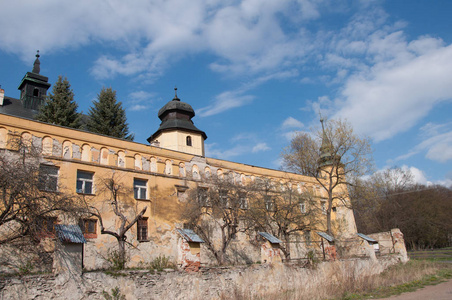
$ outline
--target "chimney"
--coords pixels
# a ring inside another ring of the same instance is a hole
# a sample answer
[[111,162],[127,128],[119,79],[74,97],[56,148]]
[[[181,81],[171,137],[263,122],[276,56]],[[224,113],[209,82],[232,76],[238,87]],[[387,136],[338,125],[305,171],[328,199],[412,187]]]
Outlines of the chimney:
[[1,88],[1,85],[0,88],[0,106],[3,106],[4,98],[5,90]]

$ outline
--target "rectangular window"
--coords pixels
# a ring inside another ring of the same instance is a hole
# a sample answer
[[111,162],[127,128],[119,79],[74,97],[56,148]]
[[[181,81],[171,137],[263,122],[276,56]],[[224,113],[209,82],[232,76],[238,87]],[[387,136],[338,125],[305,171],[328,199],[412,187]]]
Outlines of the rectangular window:
[[57,218],[55,217],[41,217],[39,220],[39,226],[43,233],[44,232],[46,234],[54,234],[55,232],[55,227],[54,227],[57,221]]
[[321,200],[321,209],[323,214],[326,214],[327,212],[327,201],[325,200]]
[[276,208],[274,200],[271,196],[266,195],[264,199],[265,201],[265,206],[267,211],[273,212],[277,209]]
[[306,203],[303,201],[299,203],[300,208],[300,212],[302,213],[306,213]]
[[146,218],[139,218],[137,222],[137,237],[138,241],[148,241],[148,219]]
[[82,219],[84,220],[80,220],[80,227],[83,233],[86,234],[96,234],[97,232],[97,220],[91,219]]
[[206,188],[198,188],[198,197],[199,205],[203,207],[210,207],[210,201],[208,195],[208,189]]
[[56,192],[58,189],[58,178],[59,168],[54,166],[44,165],[40,165],[39,170],[39,186],[40,190]]
[[147,180],[137,179],[135,177],[134,182],[134,195],[135,199],[148,199],[147,196]]
[[93,173],[77,170],[77,175],[76,192],[78,193],[89,194],[93,194]]
[[305,232],[304,230],[304,236],[306,244],[306,246],[310,246],[311,244],[311,232],[310,230],[306,230]]
[[222,206],[222,207],[226,208],[230,208],[230,203],[228,195],[228,191],[226,190],[220,190],[219,192],[219,196],[220,202]]
[[247,209],[249,208],[248,201],[247,196],[246,198],[246,193],[240,193],[239,198],[239,205],[240,209]]

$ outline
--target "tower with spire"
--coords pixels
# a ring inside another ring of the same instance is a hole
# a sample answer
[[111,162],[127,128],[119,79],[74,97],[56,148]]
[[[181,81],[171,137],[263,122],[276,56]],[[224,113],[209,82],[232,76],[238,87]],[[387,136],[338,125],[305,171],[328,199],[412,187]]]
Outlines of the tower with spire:
[[158,112],[158,116],[162,122],[161,123],[157,131],[146,140],[153,145],[157,145],[160,147],[201,156],[205,156],[204,143],[205,139],[207,139],[207,135],[196,127],[193,122],[192,119],[195,115],[193,108],[187,103],[180,101],[177,95],[177,88],[175,88],[175,94],[174,98],[162,107]]
[[48,82],[48,77],[39,74],[40,72],[40,63],[39,59],[40,55],[38,49],[36,56],[33,66],[32,72],[27,72],[23,78],[18,88],[20,91],[20,99],[22,103],[24,108],[35,110],[38,110],[40,106],[44,103],[46,96],[47,91],[51,85]]

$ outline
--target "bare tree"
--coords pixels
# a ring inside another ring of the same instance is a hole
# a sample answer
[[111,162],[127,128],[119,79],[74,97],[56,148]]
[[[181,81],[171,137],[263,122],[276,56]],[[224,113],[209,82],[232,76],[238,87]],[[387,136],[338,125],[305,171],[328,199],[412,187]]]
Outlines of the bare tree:
[[[206,247],[213,255],[220,265],[225,264],[228,260],[226,253],[231,242],[239,232],[245,232],[247,229],[246,224],[242,222],[242,218],[248,206],[248,200],[250,189],[245,185],[234,183],[233,175],[232,174],[224,174],[224,178],[213,176],[205,185],[192,190],[188,196],[186,208],[184,210],[183,217],[187,226],[194,230],[205,242]],[[221,242],[217,243],[218,239]]]
[[288,147],[282,152],[283,163],[284,167],[294,172],[313,177],[327,192],[326,225],[328,234],[332,234],[331,215],[334,200],[341,201],[348,206],[348,197],[347,186],[352,183],[351,178],[361,176],[370,172],[373,166],[372,154],[369,138],[357,136],[350,124],[342,120],[330,120],[326,125],[322,119],[322,129],[318,130],[314,130],[311,134],[307,133],[300,133],[295,136]]
[[133,193],[123,186],[117,178],[117,176],[114,172],[111,177],[102,179],[103,188],[99,194],[104,195],[108,195],[109,199],[104,199],[111,207],[119,222],[119,228],[109,229],[105,228],[101,212],[95,206],[90,206],[88,214],[96,217],[99,221],[101,234],[106,234],[115,237],[118,243],[118,263],[117,268],[124,269],[127,261],[126,256],[126,248],[127,238],[126,234],[143,216],[147,209],[147,206],[142,209],[139,213],[130,214],[130,209],[128,212],[123,201],[127,194],[131,194]]
[[24,139],[10,132],[10,138],[6,149],[0,149],[0,245],[15,247],[43,253],[40,243],[43,238],[54,237],[53,226],[59,216],[63,214],[68,218],[76,219],[83,209],[83,203],[69,193],[65,192],[64,188],[58,183],[58,167],[42,158],[40,147],[34,146],[31,139]]
[[306,190],[302,191],[296,186],[288,182],[276,185],[267,179],[259,179],[254,185],[253,201],[250,204],[250,208],[246,215],[246,217],[258,230],[268,232],[284,241],[281,247],[286,259],[290,259],[291,255],[291,239],[294,234],[307,230],[313,230],[317,228],[319,220],[318,217],[321,213],[318,204],[312,193]]

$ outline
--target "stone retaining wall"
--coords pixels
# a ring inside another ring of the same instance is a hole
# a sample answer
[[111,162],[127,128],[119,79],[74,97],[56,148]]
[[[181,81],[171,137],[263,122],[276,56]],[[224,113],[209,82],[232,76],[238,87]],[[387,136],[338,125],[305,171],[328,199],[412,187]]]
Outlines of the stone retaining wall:
[[287,265],[283,264],[242,266],[238,267],[205,269],[198,273],[192,273],[168,271],[157,274],[150,274],[147,270],[133,271],[126,271],[117,276],[109,275],[103,272],[93,272],[85,273],[81,276],[72,275],[44,276],[28,276],[0,279],[0,299],[105,299],[102,293],[104,290],[110,293],[112,289],[117,288],[128,299],[221,299],[233,299],[235,294],[240,294],[255,298],[263,295],[278,294],[285,290],[293,290],[301,287],[308,290],[317,291],[345,276],[365,276],[380,273],[389,266],[399,262],[399,256],[388,256],[378,260],[360,259],[320,263],[314,268],[304,268],[298,265]]

